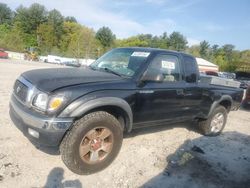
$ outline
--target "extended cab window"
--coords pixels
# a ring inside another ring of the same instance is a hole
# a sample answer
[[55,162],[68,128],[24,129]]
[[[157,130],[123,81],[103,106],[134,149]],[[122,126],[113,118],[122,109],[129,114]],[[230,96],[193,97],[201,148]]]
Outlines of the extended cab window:
[[196,82],[197,80],[197,75],[199,74],[196,61],[195,59],[189,56],[183,56],[184,58],[184,63],[185,77],[187,78],[185,78],[187,82]]
[[151,64],[148,70],[149,71],[158,71],[163,74],[164,82],[172,82],[179,81],[180,79],[180,71],[179,62],[177,56],[171,55],[157,55]]

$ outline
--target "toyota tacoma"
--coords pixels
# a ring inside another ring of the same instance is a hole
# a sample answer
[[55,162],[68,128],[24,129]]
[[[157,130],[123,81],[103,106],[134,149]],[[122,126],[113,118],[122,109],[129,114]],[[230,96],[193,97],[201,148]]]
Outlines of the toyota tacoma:
[[108,166],[117,155],[122,145],[123,133],[130,132],[134,129],[148,126],[161,125],[166,126],[170,123],[188,121],[193,121],[199,128],[202,134],[210,136],[215,136],[220,134],[225,126],[228,113],[239,108],[243,93],[242,89],[215,85],[201,82],[197,64],[195,58],[185,53],[149,48],[118,48],[110,51],[98,59],[87,68],[56,68],[33,70],[22,73],[15,83],[10,102],[10,116],[15,125],[29,138],[41,144],[52,146],[59,146],[60,153],[63,161],[70,170],[78,174],[90,174],[101,170]]

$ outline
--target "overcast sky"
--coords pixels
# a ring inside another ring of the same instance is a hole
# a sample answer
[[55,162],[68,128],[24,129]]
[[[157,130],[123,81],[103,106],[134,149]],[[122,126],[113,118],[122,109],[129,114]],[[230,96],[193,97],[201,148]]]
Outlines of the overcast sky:
[[160,35],[165,31],[169,34],[173,31],[178,31],[186,36],[190,44],[197,44],[204,39],[210,42],[210,44],[234,44],[238,50],[250,49],[250,0],[163,0],[89,0],[20,0],[16,1],[12,0],[4,1],[0,0],[0,2],[7,3],[10,8],[15,9],[21,4],[27,6],[36,2],[45,6],[49,10],[56,8],[65,16],[73,16],[77,19],[79,23],[83,24],[96,30],[103,26],[109,26],[118,38],[123,38],[142,33],[150,33],[156,35]]

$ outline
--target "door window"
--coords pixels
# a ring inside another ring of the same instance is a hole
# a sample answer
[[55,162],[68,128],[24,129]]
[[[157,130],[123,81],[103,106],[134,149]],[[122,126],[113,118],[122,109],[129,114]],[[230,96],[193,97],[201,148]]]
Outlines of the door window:
[[150,65],[148,71],[158,71],[163,74],[164,82],[173,82],[180,81],[180,68],[179,64],[178,57],[173,55],[157,55]]

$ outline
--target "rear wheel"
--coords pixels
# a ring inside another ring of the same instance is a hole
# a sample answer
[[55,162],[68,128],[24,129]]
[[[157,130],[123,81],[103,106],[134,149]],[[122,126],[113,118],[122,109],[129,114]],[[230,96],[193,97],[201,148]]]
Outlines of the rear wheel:
[[198,122],[199,127],[202,134],[209,136],[216,136],[220,134],[224,128],[227,120],[227,110],[222,106],[218,106],[212,113],[210,117],[206,120],[202,120]]
[[100,111],[98,112],[94,112],[87,115],[75,122],[71,130],[67,133],[62,142],[60,146],[60,150],[63,161],[68,168],[75,173],[80,174],[89,174],[94,173],[103,169],[109,165],[115,158],[119,152],[122,144],[123,132],[120,124],[118,120],[113,116],[106,112]]

